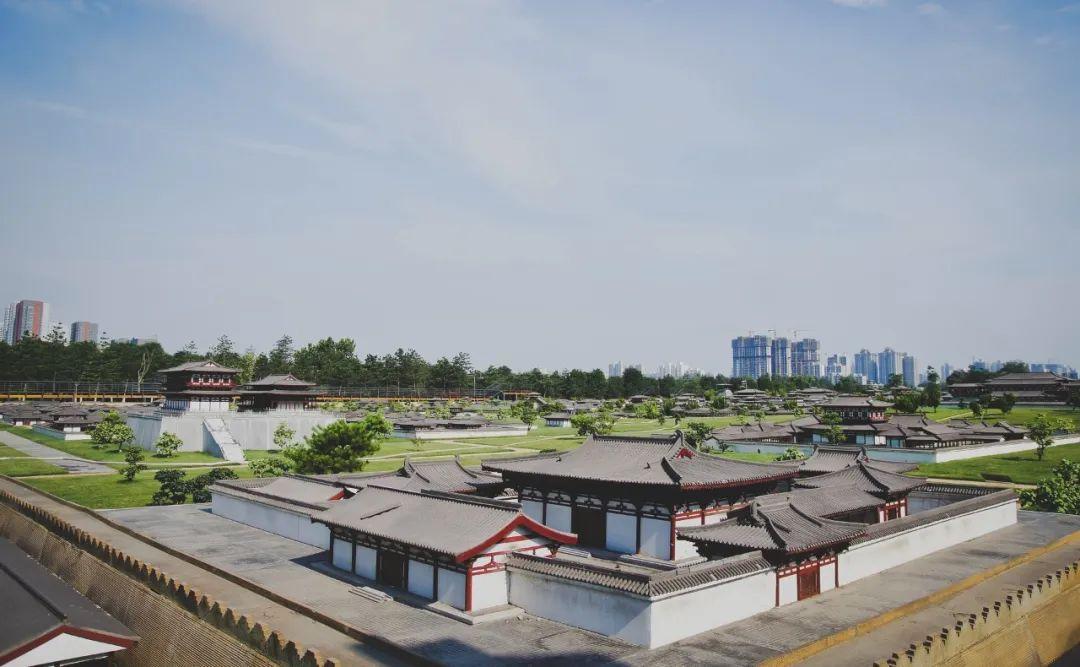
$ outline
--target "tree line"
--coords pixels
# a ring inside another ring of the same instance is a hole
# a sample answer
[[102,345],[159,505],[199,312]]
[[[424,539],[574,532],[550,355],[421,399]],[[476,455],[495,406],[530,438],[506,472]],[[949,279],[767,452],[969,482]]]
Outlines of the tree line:
[[[304,380],[331,387],[381,386],[408,389],[514,389],[538,392],[546,396],[570,398],[623,398],[640,394],[670,397],[681,393],[704,394],[707,390],[756,388],[778,395],[810,387],[833,387],[826,379],[804,377],[729,378],[722,375],[651,378],[634,368],[627,368],[621,376],[609,378],[602,369],[557,371],[531,370],[519,373],[504,365],[475,369],[467,352],[429,361],[415,350],[399,348],[389,354],[359,356],[354,340],[326,338],[297,348],[289,335],[282,335],[268,351],[240,350],[226,334],[203,352],[193,342],[170,354],[157,342],[135,345],[127,342],[66,344],[62,331],[55,330],[43,338],[25,337],[13,346],[0,341],[0,381],[151,382],[160,379],[159,370],[205,357],[239,370],[241,383],[273,374],[291,373]],[[858,391],[858,385],[850,378],[842,378],[836,388],[842,391]]]

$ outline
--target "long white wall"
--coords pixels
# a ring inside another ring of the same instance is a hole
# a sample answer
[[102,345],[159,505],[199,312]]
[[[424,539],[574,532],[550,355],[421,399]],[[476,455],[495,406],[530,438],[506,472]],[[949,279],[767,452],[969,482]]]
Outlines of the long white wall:
[[244,449],[261,450],[274,449],[273,432],[282,423],[287,423],[296,433],[296,441],[303,440],[316,426],[328,424],[336,420],[336,416],[315,411],[296,412],[239,413],[235,412],[167,413],[149,415],[131,414],[126,416],[127,423],[135,430],[136,444],[146,449],[153,449],[157,439],[162,432],[172,432],[184,442],[179,451],[202,451],[217,452],[203,425],[204,418],[211,417],[222,419],[238,444]]
[[610,589],[519,570],[510,570],[509,575],[510,602],[532,614],[616,638],[637,645],[654,648],[766,611],[774,606],[776,573],[767,571],[729,580],[650,601],[646,599],[619,593]]
[[1017,504],[1015,500],[1009,500],[1000,504],[975,510],[971,512],[914,528],[910,530],[854,545],[839,555],[839,580],[842,585],[902,564],[940,550],[1017,523]]
[[[934,450],[926,450],[876,447],[867,449],[868,456],[872,460],[921,464],[954,461],[980,457],[1029,451],[1036,449],[1036,444],[1029,440],[1011,440],[980,445],[972,445]],[[771,454],[779,454],[794,446],[807,456],[813,451],[813,447],[808,445],[795,445],[775,443],[730,443],[731,451]],[[1080,442],[1080,436],[1072,435],[1055,439],[1054,446]]]
[[215,515],[223,517],[310,545],[329,549],[330,531],[325,525],[312,523],[308,515],[218,493],[212,493],[212,510]]

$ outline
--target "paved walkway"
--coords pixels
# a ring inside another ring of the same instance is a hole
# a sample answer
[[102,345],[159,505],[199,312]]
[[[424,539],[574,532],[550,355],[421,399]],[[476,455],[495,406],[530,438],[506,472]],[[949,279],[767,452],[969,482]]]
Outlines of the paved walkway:
[[33,458],[39,459],[64,469],[70,473],[116,473],[115,469],[100,463],[72,456],[67,453],[33,441],[7,431],[0,431],[0,442]]
[[[107,511],[110,518],[223,569],[260,583],[362,629],[371,631],[442,663],[458,665],[533,664],[563,662],[599,664],[664,665],[706,664],[749,665],[785,652],[923,596],[1080,529],[1080,517],[1022,512],[1020,523],[807,600],[790,605],[651,651],[532,616],[493,624],[470,626],[400,602],[375,603],[348,593],[349,587],[318,566],[325,558],[321,550],[210,514],[206,506],[189,505],[166,508],[139,508]],[[1078,556],[1080,545],[1070,552],[1054,551],[1063,562]]]
[[[141,561],[151,564],[170,576],[208,594],[237,611],[259,621],[308,648],[319,651],[324,657],[339,659],[344,665],[401,664],[400,660],[276,603],[250,590],[176,557],[110,526],[92,514],[69,507],[46,496],[5,479],[0,479],[0,487],[50,512],[104,540]],[[261,554],[248,554],[255,559]]]

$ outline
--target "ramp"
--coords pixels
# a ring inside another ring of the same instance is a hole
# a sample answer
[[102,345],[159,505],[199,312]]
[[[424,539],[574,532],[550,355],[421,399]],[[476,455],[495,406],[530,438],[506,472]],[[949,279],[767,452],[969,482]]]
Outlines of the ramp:
[[227,461],[241,463],[245,462],[243,450],[233,437],[223,419],[219,418],[205,418],[204,427],[216,446],[220,455]]

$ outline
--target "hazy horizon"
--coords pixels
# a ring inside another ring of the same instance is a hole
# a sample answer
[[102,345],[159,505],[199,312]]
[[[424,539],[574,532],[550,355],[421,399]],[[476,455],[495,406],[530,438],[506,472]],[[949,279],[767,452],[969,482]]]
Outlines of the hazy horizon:
[[604,368],[613,360],[645,365],[678,360],[711,372],[730,372],[732,336],[771,330],[818,338],[824,354],[893,347],[929,364],[1017,359],[1077,364],[1080,223],[1080,2],[797,0],[782,2],[427,3],[146,0],[141,2],[0,0],[0,142],[6,159],[0,162],[0,304],[32,297],[50,302],[54,321],[94,320],[113,337],[157,337],[170,352],[193,340],[205,351],[223,332],[243,348],[267,349],[285,332],[300,345],[326,336],[353,338],[361,355],[413,347],[430,360],[467,350],[478,367]]

